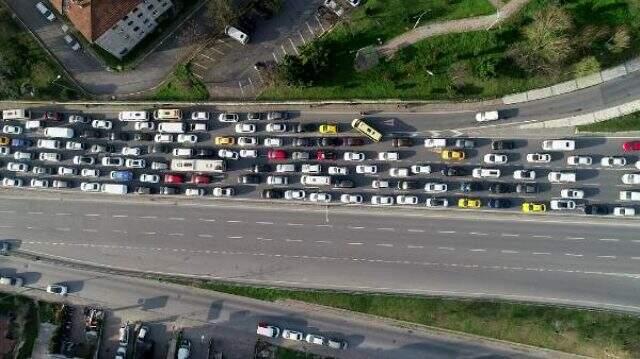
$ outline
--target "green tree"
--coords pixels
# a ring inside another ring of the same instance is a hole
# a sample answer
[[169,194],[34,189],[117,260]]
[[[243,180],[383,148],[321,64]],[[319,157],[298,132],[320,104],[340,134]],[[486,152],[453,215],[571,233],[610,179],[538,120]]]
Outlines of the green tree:
[[609,51],[613,53],[620,53],[630,47],[631,37],[627,28],[623,27],[618,27],[613,35],[609,40],[606,45]]
[[574,65],[574,73],[576,77],[581,77],[585,76],[590,75],[599,71],[600,71],[601,67],[599,61],[593,56],[589,56],[584,58]]
[[325,75],[329,67],[329,52],[327,47],[321,42],[315,41],[299,49],[299,56],[286,55],[283,61],[279,66],[279,76],[282,81],[289,85],[298,86],[312,86]]
[[223,31],[225,27],[232,24],[239,16],[238,11],[232,0],[210,0],[207,4],[207,17],[210,22],[209,26],[213,29],[214,32],[219,32]]

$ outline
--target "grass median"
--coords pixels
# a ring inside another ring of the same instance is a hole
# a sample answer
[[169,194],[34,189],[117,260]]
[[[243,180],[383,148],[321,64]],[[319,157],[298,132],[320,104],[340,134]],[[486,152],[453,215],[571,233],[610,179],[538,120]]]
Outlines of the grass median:
[[640,131],[640,113],[634,113],[632,114],[612,119],[591,124],[578,126],[577,127],[578,132],[597,132],[610,133],[621,132]]
[[208,99],[209,95],[205,85],[196,78],[192,73],[188,65],[179,65],[171,78],[163,85],[158,89],[156,93],[152,96],[152,100],[161,101],[170,101],[174,100],[183,101],[200,101]]
[[409,322],[513,342],[599,358],[640,358],[640,318],[632,315],[606,311],[599,311],[543,305],[480,300],[448,299],[419,296],[378,294],[266,288],[236,285],[217,282],[188,282],[193,285],[200,288],[268,301],[291,299]]

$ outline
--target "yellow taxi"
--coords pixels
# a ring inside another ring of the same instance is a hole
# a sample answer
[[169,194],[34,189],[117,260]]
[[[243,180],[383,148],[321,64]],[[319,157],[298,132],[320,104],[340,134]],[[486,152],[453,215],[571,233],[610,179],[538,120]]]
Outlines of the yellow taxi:
[[523,204],[522,202],[522,212],[526,213],[545,212],[546,210],[546,205],[543,203],[528,202],[524,202]]
[[332,124],[326,123],[328,124],[321,124],[319,127],[319,132],[322,134],[337,134],[338,132],[338,128],[337,124]]
[[216,136],[214,140],[215,145],[234,145],[235,141],[235,139],[234,137],[224,136]]
[[0,136],[0,145],[9,145],[10,141],[10,138],[9,138],[5,136]]
[[458,201],[458,207],[461,208],[479,208],[481,207],[481,203],[480,199],[464,198],[460,198]]
[[457,161],[462,160],[466,158],[466,155],[464,151],[454,150],[443,150],[441,153],[441,158],[444,160],[450,160]]

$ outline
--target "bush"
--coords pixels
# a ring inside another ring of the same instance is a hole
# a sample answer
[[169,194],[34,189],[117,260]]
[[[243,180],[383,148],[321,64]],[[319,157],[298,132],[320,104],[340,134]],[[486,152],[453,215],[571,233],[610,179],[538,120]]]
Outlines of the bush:
[[589,56],[584,58],[580,61],[574,65],[574,73],[576,77],[581,77],[585,76],[590,75],[599,71],[600,71],[600,64],[598,60],[593,56]]

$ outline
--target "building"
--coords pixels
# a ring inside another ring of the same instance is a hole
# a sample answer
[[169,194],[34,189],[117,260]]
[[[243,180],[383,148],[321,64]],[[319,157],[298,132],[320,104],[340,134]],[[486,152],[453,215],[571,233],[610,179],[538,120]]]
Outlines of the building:
[[153,32],[158,25],[159,18],[172,8],[173,4],[171,0],[51,0],[52,5],[61,13],[66,16],[75,27],[88,41],[97,45],[119,59],[121,59],[134,48],[148,35]]

